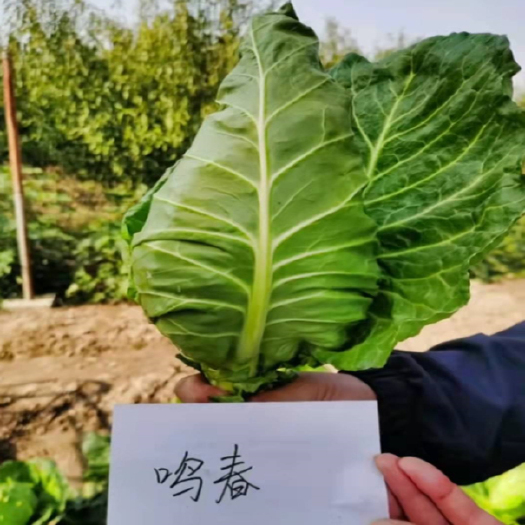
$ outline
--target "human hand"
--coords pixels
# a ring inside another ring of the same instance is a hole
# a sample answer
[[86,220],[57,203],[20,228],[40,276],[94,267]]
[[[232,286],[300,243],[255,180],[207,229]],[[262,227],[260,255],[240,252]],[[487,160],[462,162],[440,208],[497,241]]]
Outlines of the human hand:
[[481,509],[456,485],[451,482],[446,476],[433,466],[419,459],[413,458],[406,458],[400,459],[390,454],[382,454],[376,460],[376,464],[383,475],[389,490],[389,507],[391,519],[378,521],[373,525],[407,525],[408,519],[412,525],[502,525],[499,521]]
[[[254,396],[249,400],[255,402],[282,402],[305,401],[330,401],[353,400],[377,400],[376,396],[373,390],[365,383],[351,375],[315,372],[306,372],[300,374],[296,380],[284,386],[271,391],[264,392]],[[207,403],[211,397],[225,395],[226,393],[206,382],[202,375],[198,374],[182,379],[176,386],[176,396],[185,403]]]

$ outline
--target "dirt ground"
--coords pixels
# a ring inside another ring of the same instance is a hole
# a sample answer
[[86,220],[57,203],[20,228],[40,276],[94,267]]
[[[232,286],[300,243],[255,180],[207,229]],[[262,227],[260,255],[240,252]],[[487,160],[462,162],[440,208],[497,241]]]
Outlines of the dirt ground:
[[0,312],[0,462],[12,458],[50,457],[56,460],[73,483],[80,480],[83,467],[79,450],[79,445],[82,434],[89,431],[105,432],[110,429],[112,408],[115,404],[165,402],[173,398],[174,386],[180,377],[190,371],[174,357],[174,348],[144,317],[140,308],[128,305],[112,306],[87,306],[71,308],[17,310],[10,312]]
[[[53,457],[73,483],[80,481],[83,468],[79,451],[80,438],[85,431],[108,431],[111,424],[112,406],[122,403],[167,402],[173,398],[174,384],[190,371],[176,359],[173,347],[144,318],[139,307],[127,305],[113,306],[88,306],[73,308],[20,310],[0,313],[0,462],[9,458],[25,459],[40,456]],[[399,345],[403,350],[422,351],[439,342],[479,332],[494,333],[525,319],[525,280],[487,286],[473,282],[471,303],[452,318],[427,328],[418,336]]]

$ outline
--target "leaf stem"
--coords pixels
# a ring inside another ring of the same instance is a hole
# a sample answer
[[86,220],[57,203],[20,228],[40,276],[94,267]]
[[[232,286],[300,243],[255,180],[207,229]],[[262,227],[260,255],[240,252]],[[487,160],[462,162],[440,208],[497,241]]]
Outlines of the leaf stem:
[[254,53],[257,61],[260,79],[259,84],[259,109],[257,123],[259,160],[260,177],[258,190],[259,202],[259,233],[255,253],[253,285],[249,300],[245,322],[237,350],[237,354],[241,362],[249,362],[249,369],[250,377],[256,376],[258,371],[260,347],[265,331],[272,286],[272,244],[270,210],[270,201],[271,183],[268,170],[267,148],[266,141],[266,78],[261,59],[256,44],[252,25],[251,34]]

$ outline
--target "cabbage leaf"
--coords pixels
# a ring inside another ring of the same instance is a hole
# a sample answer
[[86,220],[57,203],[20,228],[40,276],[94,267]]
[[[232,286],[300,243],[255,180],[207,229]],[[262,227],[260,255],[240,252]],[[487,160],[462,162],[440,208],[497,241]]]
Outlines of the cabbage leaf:
[[344,90],[321,67],[318,56],[318,40],[313,32],[298,22],[290,4],[280,12],[254,18],[244,42],[240,63],[222,83],[218,98],[224,109],[207,118],[188,152],[168,175],[125,219],[126,236],[131,239],[134,295],[161,331],[180,347],[185,357],[203,369],[209,379],[226,388],[254,391],[262,384],[276,380],[276,369],[287,363],[305,364],[314,350],[343,348],[350,327],[365,319],[377,286],[379,272],[376,260],[376,225],[364,212],[361,194],[366,182],[363,162],[352,130],[347,124],[351,117],[350,101]]
[[525,209],[525,180],[520,167],[525,153],[525,123],[523,112],[512,100],[512,76],[520,70],[512,56],[507,38],[495,35],[462,33],[426,39],[409,48],[392,54],[378,63],[371,63],[356,54],[348,55],[331,73],[347,89],[352,101],[354,119],[349,121],[359,140],[369,182],[365,191],[365,210],[377,223],[380,246],[379,263],[383,272],[380,289],[356,343],[348,352],[318,352],[318,358],[339,368],[355,370],[382,366],[396,343],[416,334],[426,325],[448,317],[469,300],[469,266],[498,242]]

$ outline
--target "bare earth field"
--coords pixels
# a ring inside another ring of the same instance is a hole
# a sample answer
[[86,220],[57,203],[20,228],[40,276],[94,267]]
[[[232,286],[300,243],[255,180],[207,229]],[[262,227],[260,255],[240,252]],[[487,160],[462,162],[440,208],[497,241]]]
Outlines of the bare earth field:
[[[112,406],[121,403],[167,402],[172,400],[175,382],[191,371],[176,359],[174,349],[144,318],[139,307],[127,305],[113,306],[86,306],[74,308],[22,310],[0,313],[0,461],[11,458],[25,459],[38,456],[53,457],[73,482],[80,480],[83,468],[78,449],[81,435],[87,431],[110,431]],[[471,303],[452,318],[427,328],[418,336],[398,345],[403,350],[424,351],[434,344],[455,338],[481,332],[491,334],[525,319],[525,279],[487,286],[473,282]]]

